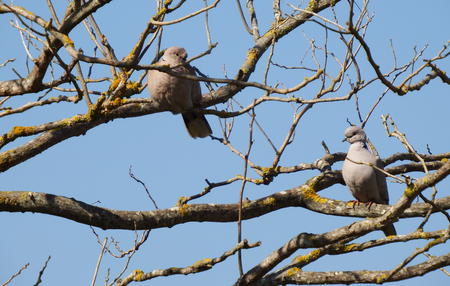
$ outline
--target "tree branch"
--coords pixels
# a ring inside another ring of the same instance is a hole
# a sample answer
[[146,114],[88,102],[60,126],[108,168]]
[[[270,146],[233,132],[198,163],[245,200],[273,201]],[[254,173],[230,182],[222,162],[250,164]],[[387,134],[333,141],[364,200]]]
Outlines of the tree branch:
[[171,267],[167,269],[160,269],[152,271],[148,273],[144,273],[143,271],[138,269],[133,271],[132,273],[117,284],[119,286],[123,286],[127,285],[133,281],[144,281],[152,279],[156,277],[164,276],[177,275],[181,274],[185,275],[192,274],[209,270],[215,265],[225,260],[229,257],[233,255],[238,251],[242,249],[248,249],[256,247],[260,245],[260,242],[249,244],[246,239],[237,244],[234,248],[224,253],[222,256],[211,259],[212,258],[207,258],[200,260],[189,266],[181,268],[175,267]]
[[[341,271],[319,272],[305,272],[298,269],[297,271],[293,271],[288,275],[284,276],[279,280],[265,281],[265,283],[258,283],[252,284],[260,286],[287,284],[295,284],[299,285],[306,284],[346,284],[369,283],[380,283],[380,278],[387,276],[390,271],[371,271],[367,270],[357,271]],[[434,257],[425,262],[408,267],[402,269],[386,281],[382,282],[398,281],[424,275],[434,270],[450,265],[450,253],[445,255]]]
[[[125,211],[108,209],[87,204],[71,198],[42,193],[19,191],[2,191],[0,195],[0,211],[19,212],[34,212],[48,214],[66,218],[83,224],[95,226],[104,229],[120,229],[139,230],[169,227],[188,222],[235,222],[238,218],[238,204],[187,204],[162,210],[148,211]],[[355,217],[378,217],[386,213],[391,207],[387,205],[373,204],[370,209],[363,205],[354,207],[347,202],[329,199],[321,197],[310,186],[315,186],[317,191],[333,185],[342,179],[331,172],[327,175],[323,174],[312,178],[304,185],[275,193],[257,200],[247,201],[243,204],[242,220],[245,220],[260,216],[287,207],[302,207],[317,212],[332,215]],[[416,217],[425,216],[430,209],[430,205],[425,203],[416,203],[406,210],[398,217]],[[442,174],[448,171],[450,162],[444,165],[437,171],[425,177],[428,184],[436,183],[444,177],[434,178],[435,174]],[[450,209],[450,196],[435,200],[435,205],[441,209]],[[434,208],[433,212],[440,211]]]
[[10,96],[19,95],[27,93],[33,93],[41,91],[47,88],[42,83],[43,78],[54,55],[52,50],[57,51],[64,45],[69,45],[73,44],[67,34],[74,28],[84,19],[112,0],[93,0],[82,6],[81,9],[72,14],[68,15],[61,24],[59,28],[52,26],[51,22],[47,22],[41,18],[21,7],[7,5],[3,3],[0,4],[0,14],[7,13],[12,13],[26,18],[29,20],[34,22],[50,32],[57,33],[61,35],[65,35],[64,41],[60,41],[58,37],[51,36],[47,47],[42,48],[41,53],[38,58],[35,59],[33,69],[26,78],[4,81],[0,81],[0,96]]
[[291,263],[274,272],[267,275],[255,284],[260,285],[266,285],[272,283],[281,283],[284,279],[285,276],[289,276],[306,266],[318,260],[325,255],[337,255],[354,252],[358,251],[358,252],[384,245],[400,242],[404,242],[421,239],[438,239],[448,235],[448,230],[439,230],[441,231],[426,232],[416,231],[409,234],[386,237],[375,240],[371,240],[361,243],[345,243],[352,240],[354,238],[349,238],[344,241],[318,248],[315,249],[304,255],[300,255],[294,258]]
[[401,216],[410,205],[414,198],[423,190],[435,184],[447,176],[450,172],[450,161],[442,166],[439,170],[431,174],[424,176],[408,186],[399,200],[381,216],[376,218],[370,218],[358,221],[352,224],[342,227],[333,230],[322,234],[317,234],[301,233],[294,237],[278,249],[274,251],[269,255],[260,263],[251,269],[237,281],[236,285],[242,286],[246,285],[250,285],[261,278],[278,264],[300,248],[322,247],[352,237],[356,238],[376,229],[380,229],[386,225],[393,222],[396,218]]

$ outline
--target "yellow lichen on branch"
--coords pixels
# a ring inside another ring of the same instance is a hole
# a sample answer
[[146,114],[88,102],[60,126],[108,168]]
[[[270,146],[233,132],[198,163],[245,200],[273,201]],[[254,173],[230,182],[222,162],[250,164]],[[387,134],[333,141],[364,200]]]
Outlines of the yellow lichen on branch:
[[9,132],[0,137],[0,146],[3,146],[19,137],[23,137],[32,135],[37,133],[38,132],[35,126],[14,126]]
[[161,16],[167,13],[168,7],[173,1],[174,0],[165,0],[164,3],[163,7],[160,8],[162,9],[159,9],[155,16],[152,17],[153,20],[158,20],[162,17]]
[[411,184],[405,189],[404,194],[407,198],[415,198],[413,197],[417,196],[417,188],[415,184]]
[[322,251],[320,249],[316,249],[312,251],[305,255],[295,257],[293,260],[295,263],[299,263],[300,264],[305,265],[315,260],[321,256],[322,255]]
[[201,260],[200,260],[196,262],[191,266],[196,269],[207,267],[205,268],[211,268],[213,266],[211,258],[206,258]]
[[134,275],[133,280],[137,281],[141,281],[143,280],[144,272],[142,270],[138,269],[136,269],[136,271],[135,269],[133,273]]
[[111,110],[123,105],[127,102],[127,100],[126,98],[122,98],[119,97],[115,98],[111,101],[108,102],[106,108],[107,111]]
[[112,80],[110,85],[108,89],[108,92],[112,92],[113,91],[118,87],[120,83],[123,79],[123,78],[120,73],[120,75],[118,77],[114,77]]
[[188,214],[189,212],[189,207],[191,207],[187,204],[182,204],[184,205],[178,206],[178,210],[182,216],[184,216]]
[[310,11],[315,12],[317,10],[318,6],[319,0],[310,0],[306,8],[305,9],[306,11]]
[[134,93],[134,94],[139,92],[142,87],[142,86],[139,81],[128,81],[126,84],[126,88],[133,93]]
[[295,275],[297,273],[303,270],[299,269],[301,268],[295,267],[291,267],[293,268],[289,268],[286,272],[286,275],[289,276]]
[[317,194],[311,186],[305,185],[301,187],[301,190],[303,194],[305,200],[311,200],[318,203],[322,203],[323,204],[328,202],[328,199],[321,197]]
[[12,128],[12,130],[8,133],[12,136],[16,137],[27,136],[34,133],[35,131],[35,127],[33,126],[16,126]]
[[261,202],[263,205],[272,206],[270,205],[275,205],[276,199],[273,197],[269,197],[265,199]]
[[65,47],[66,46],[74,47],[74,44],[73,39],[72,41],[68,35],[63,35],[62,40],[62,41]]
[[184,196],[183,196],[179,198],[177,202],[177,206],[179,207],[183,206],[186,202],[188,198]]
[[[250,72],[249,67],[255,67],[258,60],[257,54],[258,54],[254,47],[247,52],[247,54],[246,59],[244,64],[242,68],[241,67],[241,71],[243,74],[247,74]],[[238,79],[240,79],[239,77]]]
[[15,8],[20,10],[25,14],[33,17],[37,17],[35,16],[37,15],[32,12],[25,9],[24,7],[20,6],[15,6]]

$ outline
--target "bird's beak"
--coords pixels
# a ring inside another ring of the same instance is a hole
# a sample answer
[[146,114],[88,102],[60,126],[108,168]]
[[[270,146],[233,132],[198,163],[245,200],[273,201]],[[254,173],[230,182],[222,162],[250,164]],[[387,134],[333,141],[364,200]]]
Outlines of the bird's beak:
[[342,143],[343,142],[347,141],[347,138],[343,138],[345,139],[342,139]]

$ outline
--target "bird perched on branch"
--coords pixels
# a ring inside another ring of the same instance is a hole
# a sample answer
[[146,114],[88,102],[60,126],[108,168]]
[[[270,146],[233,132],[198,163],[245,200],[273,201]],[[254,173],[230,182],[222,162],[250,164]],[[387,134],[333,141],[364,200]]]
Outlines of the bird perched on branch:
[[[191,80],[175,76],[156,70],[149,70],[147,75],[148,77],[148,87],[152,98],[156,101],[163,107],[168,109],[174,114],[181,113],[188,132],[192,138],[202,138],[206,137],[212,133],[211,129],[204,115],[198,111],[194,110],[195,105],[199,103],[202,97],[200,85],[199,81]],[[187,54],[184,48],[178,47],[171,47],[166,49],[163,55],[157,64],[162,65],[169,66],[172,71],[180,74],[195,75],[195,70],[186,62]]]
[[[369,208],[372,203],[385,204],[389,204],[389,198],[385,174],[378,170],[372,167],[373,166],[383,169],[383,162],[372,153],[367,147],[367,138],[363,129],[357,126],[351,126],[346,129],[344,134],[346,139],[343,139],[351,144],[342,168],[343,179],[357,202],[369,203]],[[391,235],[396,235],[396,230],[392,224],[382,229],[386,236]]]

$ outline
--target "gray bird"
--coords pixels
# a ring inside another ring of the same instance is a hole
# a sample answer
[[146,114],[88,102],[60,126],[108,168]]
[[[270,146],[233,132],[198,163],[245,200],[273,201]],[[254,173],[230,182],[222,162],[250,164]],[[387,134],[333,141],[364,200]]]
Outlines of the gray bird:
[[[199,81],[190,80],[170,75],[166,73],[155,70],[149,70],[147,75],[148,79],[148,87],[152,98],[156,101],[163,107],[169,109],[174,114],[181,113],[188,132],[192,138],[202,138],[206,137],[212,133],[211,129],[204,115],[197,111],[193,110],[194,106],[198,104],[202,97],[200,85]],[[178,47],[171,47],[166,49],[163,55],[157,64],[170,66],[175,73],[195,75],[195,70],[190,65],[186,63],[187,54],[184,48]]]
[[[384,167],[382,161],[369,151],[366,144],[367,138],[363,129],[357,126],[351,126],[346,129],[344,134],[346,139],[343,139],[351,144],[348,151],[347,156],[343,164],[342,171],[343,178],[354,198],[359,202],[368,203],[370,208],[371,203],[384,204],[389,204],[389,198],[385,174],[368,165],[353,163],[355,162],[372,164],[382,169]],[[382,229],[386,236],[392,235],[396,235],[396,231],[393,225],[391,224]]]

